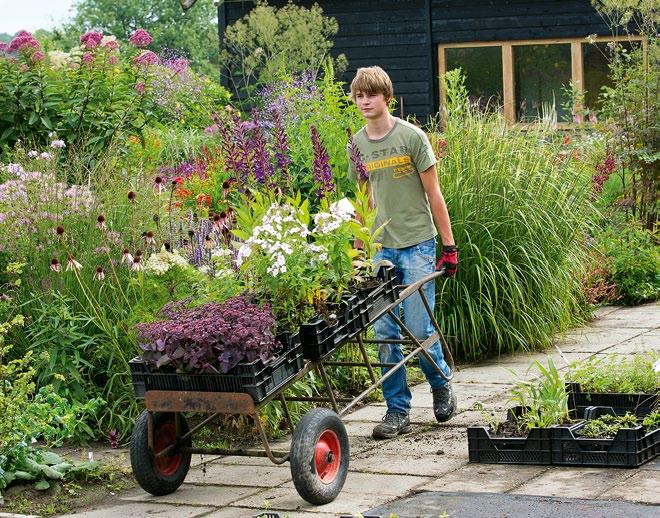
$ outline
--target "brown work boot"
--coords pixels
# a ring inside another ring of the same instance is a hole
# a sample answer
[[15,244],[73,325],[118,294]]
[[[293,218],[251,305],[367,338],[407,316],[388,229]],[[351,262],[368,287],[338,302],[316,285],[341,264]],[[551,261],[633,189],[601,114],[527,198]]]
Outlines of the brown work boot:
[[388,410],[382,420],[382,423],[378,424],[373,430],[372,435],[373,439],[386,439],[393,438],[400,434],[405,434],[412,431],[409,418],[406,413]]

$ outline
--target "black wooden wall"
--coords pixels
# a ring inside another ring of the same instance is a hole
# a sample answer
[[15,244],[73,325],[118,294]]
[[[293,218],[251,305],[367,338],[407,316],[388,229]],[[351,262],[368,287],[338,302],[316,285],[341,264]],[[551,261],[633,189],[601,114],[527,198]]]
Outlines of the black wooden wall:
[[[550,38],[584,37],[590,34],[609,35],[610,30],[588,0],[333,0],[316,0],[326,15],[336,18],[340,29],[334,40],[333,55],[344,53],[348,59],[348,69],[341,79],[349,83],[358,67],[378,65],[384,68],[392,78],[397,99],[402,99],[404,115],[415,115],[422,121],[437,112],[439,107],[437,57],[437,44],[444,43],[520,40]],[[255,6],[251,0],[226,0],[218,6],[220,31],[249,12]],[[269,0],[271,5],[284,5],[286,0]],[[309,6],[316,2],[301,0],[294,3]]]

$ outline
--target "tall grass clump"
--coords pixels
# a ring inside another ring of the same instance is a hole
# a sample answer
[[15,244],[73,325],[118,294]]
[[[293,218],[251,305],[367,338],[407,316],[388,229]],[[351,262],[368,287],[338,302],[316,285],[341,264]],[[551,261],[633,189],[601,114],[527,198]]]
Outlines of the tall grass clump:
[[574,157],[565,155],[554,143],[548,128],[524,131],[508,127],[500,114],[482,114],[468,102],[462,78],[458,71],[447,74],[446,132],[433,134],[432,140],[440,157],[438,167],[440,184],[449,207],[454,234],[460,249],[461,264],[458,275],[441,287],[437,310],[445,333],[451,341],[458,357],[468,361],[491,355],[540,348],[549,345],[552,335],[581,321],[587,316],[581,283],[587,225],[593,209],[589,201],[589,179],[582,175]]

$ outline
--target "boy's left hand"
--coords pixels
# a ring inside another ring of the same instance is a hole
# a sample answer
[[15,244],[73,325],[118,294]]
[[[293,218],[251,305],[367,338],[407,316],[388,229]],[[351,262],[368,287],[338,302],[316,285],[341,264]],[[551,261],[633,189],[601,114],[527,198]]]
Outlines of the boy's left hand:
[[443,245],[442,250],[442,254],[436,265],[435,270],[443,272],[443,276],[448,277],[454,276],[456,274],[458,267],[458,248],[454,245]]

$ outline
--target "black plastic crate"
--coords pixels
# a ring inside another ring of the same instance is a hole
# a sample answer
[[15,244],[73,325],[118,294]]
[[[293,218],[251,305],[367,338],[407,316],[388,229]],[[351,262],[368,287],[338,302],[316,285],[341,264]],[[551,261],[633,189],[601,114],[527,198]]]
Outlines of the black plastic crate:
[[360,307],[357,295],[351,294],[343,298],[335,321],[329,324],[323,317],[318,317],[311,322],[302,325],[299,332],[302,345],[304,359],[318,360],[333,351],[361,329],[360,324]]
[[[514,464],[533,464],[550,465],[552,461],[552,428],[532,428],[526,437],[492,437],[487,427],[479,426],[467,428],[468,438],[469,461],[473,463]],[[515,416],[519,416],[523,411],[522,407],[515,407],[509,410],[508,420],[512,420]]]
[[394,266],[380,267],[377,273],[377,278],[382,281],[380,285],[372,289],[358,290],[358,294],[360,305],[360,326],[363,328],[368,326],[375,318],[379,314],[390,305],[398,299],[398,286]]
[[[552,464],[557,465],[590,466],[599,467],[636,467],[656,457],[660,451],[660,429],[644,433],[642,426],[620,429],[615,437],[610,439],[596,439],[579,436],[579,432],[587,423],[583,422],[571,427],[553,429],[552,448]],[[609,407],[588,407],[585,414],[590,418],[596,418],[606,413],[615,414],[615,410]]]
[[611,407],[617,415],[622,415],[628,412],[633,413],[640,417],[644,417],[652,412],[653,410],[658,408],[658,394],[628,393],[603,393],[583,392],[579,383],[570,382],[566,384],[566,390],[569,397],[568,402],[569,408],[574,417],[582,418],[586,409],[593,406]]
[[259,359],[246,363],[240,363],[227,374],[204,374],[152,372],[147,364],[139,356],[129,361],[135,396],[142,399],[147,391],[154,390],[221,392],[234,392],[249,393],[257,404],[273,393],[304,368],[304,362],[299,334],[281,334],[276,338],[284,344],[279,356],[266,363]]

